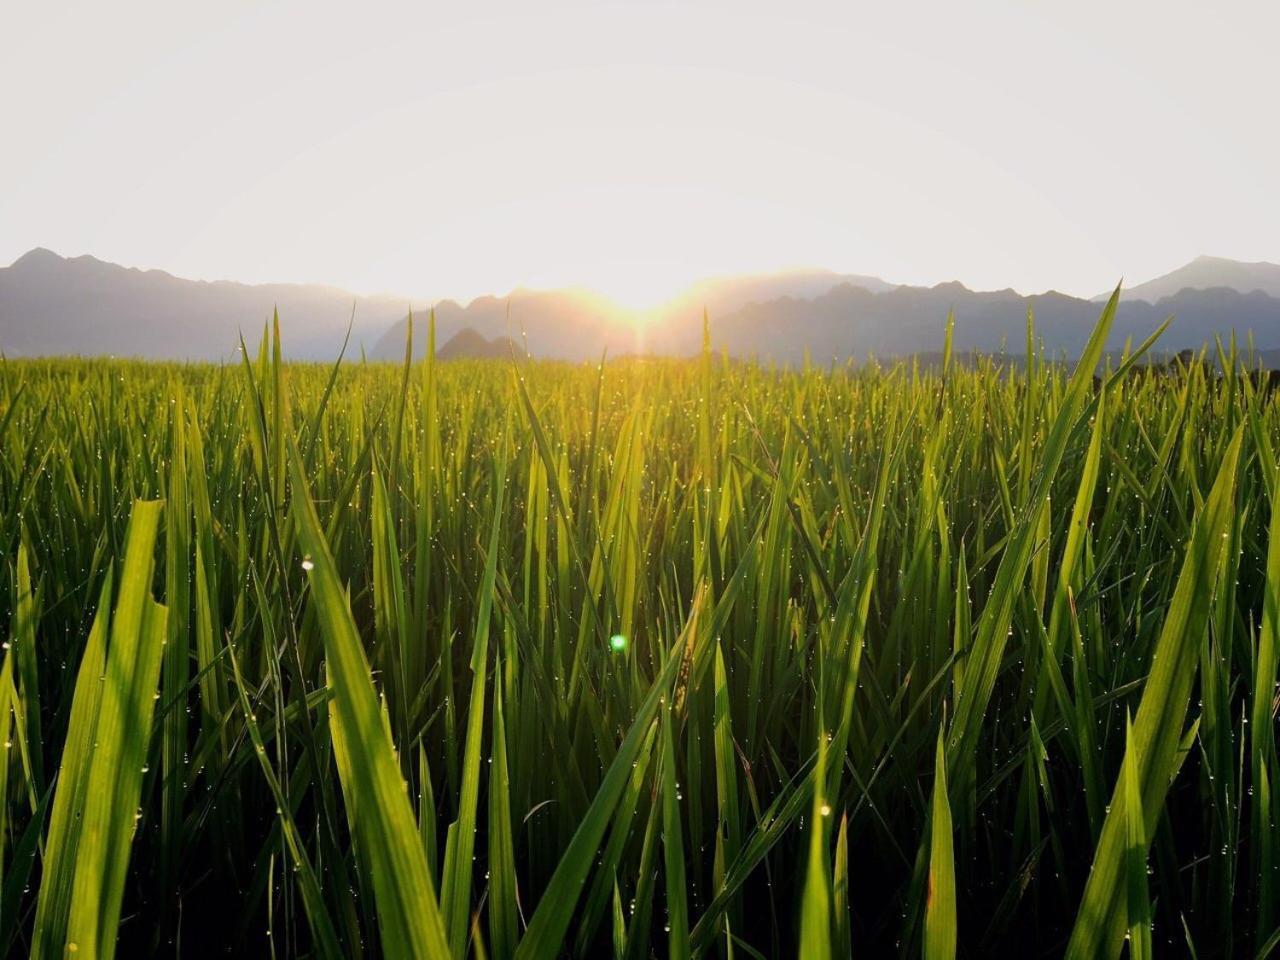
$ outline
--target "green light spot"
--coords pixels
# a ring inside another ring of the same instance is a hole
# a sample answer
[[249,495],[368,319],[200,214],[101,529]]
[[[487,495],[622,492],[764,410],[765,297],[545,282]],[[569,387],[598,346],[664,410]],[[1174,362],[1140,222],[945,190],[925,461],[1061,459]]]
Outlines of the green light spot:
[[615,634],[610,639],[610,647],[616,652],[621,652],[625,650],[627,644],[627,640],[625,636],[621,634]]

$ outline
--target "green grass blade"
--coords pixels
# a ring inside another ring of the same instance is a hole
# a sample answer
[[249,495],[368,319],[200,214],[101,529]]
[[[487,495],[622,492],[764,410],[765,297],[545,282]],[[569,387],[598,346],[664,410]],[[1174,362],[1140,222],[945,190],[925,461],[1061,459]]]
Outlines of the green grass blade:
[[131,845],[137,825],[143,767],[148,753],[157,685],[166,635],[166,609],[151,599],[155,544],[163,503],[138,501],[132,510],[110,634],[96,724],[93,728],[83,816],[77,848],[65,940],[57,952],[72,951],[109,960],[114,954]]
[[930,821],[931,833],[923,945],[923,956],[928,960],[951,960],[955,957],[958,935],[958,923],[951,809],[947,788],[946,758],[943,739],[940,735],[937,746]]
[[360,744],[359,749],[350,750],[342,784],[348,805],[354,808],[359,847],[367,858],[376,898],[383,949],[388,957],[450,957],[445,930],[411,808],[364,653],[330,549],[307,490],[304,469],[296,448],[289,444],[289,461],[293,488],[292,503],[299,544],[306,558],[313,603],[322,634],[333,693],[332,717],[339,734],[348,745]]
[[[1152,656],[1152,663],[1134,723],[1134,736],[1126,753],[1135,753],[1146,830],[1145,841],[1149,843],[1175,768],[1176,755],[1211,607],[1213,593],[1233,511],[1236,476],[1243,429],[1238,429],[1224,456],[1215,484],[1198,516],[1168,611]],[[1124,939],[1126,898],[1123,889],[1127,858],[1125,805],[1118,787],[1106,818],[1066,954],[1071,958],[1117,957]]]
[[31,950],[32,960],[63,956],[75,868],[82,829],[90,765],[104,680],[113,583],[113,576],[109,572],[100,591],[97,610],[77,674],[68,726],[45,844],[43,876],[38,895]]
[[536,960],[557,955],[602,839],[624,790],[647,734],[672,686],[680,666],[687,659],[696,659],[697,651],[687,649],[692,646],[702,597],[700,592],[692,605],[688,625],[669,653],[666,661],[639,708],[592,801],[541,898],[516,953],[517,960]]

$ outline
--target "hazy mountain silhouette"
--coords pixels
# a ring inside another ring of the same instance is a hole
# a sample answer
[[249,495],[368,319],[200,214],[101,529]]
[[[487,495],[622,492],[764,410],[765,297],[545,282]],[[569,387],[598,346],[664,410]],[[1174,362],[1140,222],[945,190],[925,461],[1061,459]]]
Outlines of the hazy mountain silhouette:
[[[1200,256],[1187,264],[1169,273],[1126,289],[1123,294],[1124,299],[1142,299],[1152,303],[1186,289],[1202,290],[1223,287],[1246,293],[1259,290],[1273,297],[1280,297],[1280,264],[1264,262],[1251,263],[1210,256]],[[1110,292],[1094,299],[1104,301]]]
[[[688,355],[700,349],[703,305],[710,314],[714,345],[736,356],[793,364],[807,356],[818,363],[915,354],[940,350],[947,311],[956,311],[956,351],[1024,353],[1026,310],[1035,312],[1037,337],[1051,354],[1071,357],[1079,352],[1097,319],[1100,304],[1054,292],[1025,297],[1012,290],[979,293],[954,282],[930,287],[894,286],[876,278],[809,271],[773,275],[720,278],[694,284],[665,307],[642,318],[590,290],[514,291],[507,297],[482,296],[465,305],[446,300],[436,305],[438,355],[509,355],[506,338],[534,356],[581,361],[637,353]],[[400,360],[405,348],[405,299],[356,296],[333,287],[283,284],[261,285],[183,280],[162,272],[130,269],[87,257],[66,258],[36,249],[0,272],[0,349],[11,355],[102,354],[181,359],[216,359],[234,356],[240,328],[255,345],[262,324],[278,305],[287,355],[299,359],[335,358],[355,304],[354,357],[363,343],[372,359]],[[1139,342],[1168,315],[1176,317],[1160,349],[1197,348],[1216,334],[1252,335],[1257,349],[1280,350],[1280,296],[1231,288],[1234,283],[1259,287],[1280,266],[1204,259],[1134,290],[1156,291],[1167,281],[1179,289],[1153,303],[1141,298],[1122,301],[1109,348],[1120,349],[1127,337]],[[414,353],[421,358],[427,342],[425,310],[415,315]],[[1227,277],[1232,283],[1198,290],[1187,284]]]
[[[977,293],[954,281],[931,287],[897,287],[878,293],[844,283],[815,298],[785,297],[750,304],[724,314],[709,313],[714,347],[736,357],[790,364],[809,358],[820,364],[911,355],[941,350],[946,315],[955,310],[955,350],[963,352],[1024,354],[1027,310],[1033,310],[1037,343],[1054,356],[1075,357],[1083,347],[1099,316],[1100,304],[1054,292],[1025,297],[1012,290]],[[700,349],[702,310],[693,306],[664,313],[639,329],[609,313],[606,301],[589,307],[571,294],[524,294],[503,301],[484,297],[465,308],[447,302],[437,310],[437,343],[467,326],[492,336],[509,335],[535,356],[577,360],[596,360],[606,348],[611,357],[635,352],[687,356]],[[1280,349],[1280,298],[1221,289],[1186,290],[1153,304],[1140,300],[1121,302],[1108,347],[1118,351],[1129,338],[1136,346],[1168,316],[1175,317],[1160,346],[1164,352],[1198,347],[1217,336],[1236,332],[1243,347],[1250,332],[1258,349]],[[394,326],[373,351],[376,357],[395,360],[404,355],[404,323]],[[415,334],[415,354],[422,355],[424,337],[419,325]]]
[[[444,344],[463,331],[469,331],[486,340],[508,338],[521,345],[527,340],[535,356],[586,359],[598,356],[607,347],[610,353],[629,352],[635,350],[634,329],[622,310],[606,298],[587,290],[538,291],[518,289],[506,297],[483,296],[463,305],[448,299],[435,305],[437,345]],[[402,319],[384,333],[369,353],[370,359],[401,359],[405,351],[406,320]],[[428,314],[425,310],[414,315],[414,356],[425,356]]]
[[682,314],[691,309],[699,311],[705,308],[710,314],[721,315],[734,311],[753,303],[769,301],[785,297],[810,299],[820,296],[840,285],[847,284],[876,293],[892,290],[897,286],[874,276],[845,274],[824,270],[797,270],[770,274],[720,277],[703,280],[691,285],[662,310],[664,314]]
[[278,305],[285,350],[294,358],[328,359],[337,355],[355,306],[352,342],[357,355],[360,340],[372,341],[405,312],[405,299],[359,297],[328,286],[288,284],[250,285],[224,281],[210,282],[181,279],[161,271],[131,269],[86,256],[66,258],[38,247],[0,271],[0,349],[10,356],[68,354],[133,356],[153,358],[214,359],[232,356],[238,345],[238,331],[243,328],[246,341],[255,347],[263,324]]
[[471,328],[465,328],[454,335],[442,346],[436,349],[436,358],[443,360],[481,358],[507,358],[519,350],[515,342],[506,337],[496,337],[492,340],[488,340]]
[[[1051,355],[1078,356],[1101,311],[1099,304],[1053,292],[1027,297],[1012,291],[974,292],[955,282],[928,288],[902,287],[880,294],[845,285],[813,300],[785,299],[752,305],[711,323],[713,343],[732,354],[794,364],[808,356],[816,362],[898,356],[940,349],[947,311],[956,312],[954,348],[958,351],[1025,353],[1026,311],[1033,310],[1036,338]],[[1280,348],[1280,300],[1259,292],[1247,294],[1220,288],[1207,290],[1186,290],[1153,304],[1140,300],[1121,302],[1108,346],[1119,350],[1129,338],[1137,345],[1168,316],[1175,318],[1159,343],[1163,351],[1197,348],[1217,334],[1225,337],[1235,330],[1242,344],[1251,330],[1257,348]]]
[[[878,291],[892,290],[895,286],[877,278],[812,269],[755,276],[720,277],[699,281],[639,322],[634,313],[587,289],[537,291],[518,289],[505,298],[482,296],[464,306],[449,300],[436,305],[437,343],[467,328],[489,337],[506,336],[520,342],[527,339],[532,355],[569,359],[596,359],[607,349],[610,355],[669,351],[678,340],[673,333],[694,317],[692,328],[700,338],[702,309],[718,317],[752,304],[785,296],[815,297],[843,283]],[[377,359],[394,359],[404,356],[405,320],[386,332],[369,354]],[[425,315],[416,318],[415,355],[422,356],[425,350]]]

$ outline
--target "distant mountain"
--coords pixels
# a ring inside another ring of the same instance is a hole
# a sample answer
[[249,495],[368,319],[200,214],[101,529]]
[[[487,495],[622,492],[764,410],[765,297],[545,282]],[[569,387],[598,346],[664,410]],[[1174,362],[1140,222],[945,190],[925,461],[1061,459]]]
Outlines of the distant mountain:
[[68,354],[129,356],[180,359],[219,359],[235,355],[240,329],[249,343],[255,346],[263,324],[278,306],[284,346],[290,358],[329,359],[336,357],[355,307],[352,346],[357,353],[361,339],[372,340],[405,313],[406,301],[383,297],[362,297],[328,286],[285,284],[256,285],[185,280],[157,270],[143,271],[110,264],[89,256],[67,258],[38,247],[0,271],[0,350],[11,356]]
[[786,297],[808,299],[820,296],[838,286],[846,284],[877,293],[887,292],[897,286],[874,276],[838,273],[825,270],[796,270],[769,274],[712,278],[694,283],[663,309],[662,314],[682,314],[691,309],[698,311],[705,309],[713,316],[735,311],[752,303],[764,302]]
[[[1123,299],[1141,299],[1153,303],[1163,298],[1173,296],[1185,289],[1202,290],[1223,287],[1246,293],[1259,290],[1273,297],[1280,297],[1280,264],[1264,262],[1251,263],[1216,257],[1200,256],[1189,263],[1169,273],[1129,288],[1123,292]],[[1094,299],[1104,301],[1110,292]]]
[[[589,290],[515,291],[505,297],[484,296],[464,305],[446,300],[436,305],[438,356],[508,355],[514,343],[520,353],[578,361],[643,353],[689,356],[700,349],[703,307],[709,312],[713,344],[734,356],[784,364],[810,358],[817,363],[915,355],[940,350],[947,311],[956,311],[956,351],[1023,354],[1027,309],[1034,311],[1036,336],[1051,355],[1075,357],[1098,319],[1100,304],[1055,292],[1026,297],[1012,290],[977,293],[954,281],[930,287],[895,286],[873,277],[799,270],[775,275],[720,278],[696,283],[660,310],[636,314]],[[406,331],[405,300],[386,297],[360,297],[326,286],[191,281],[157,271],[138,271],[86,257],[67,258],[36,249],[0,272],[0,350],[11,356],[65,354],[134,356],[173,359],[214,359],[234,357],[241,328],[252,345],[273,308],[279,306],[285,351],[290,358],[328,360],[336,356],[355,306],[352,357],[363,346],[371,359],[399,360],[403,355]],[[1242,345],[1250,334],[1259,351],[1280,351],[1280,277],[1280,266],[1200,259],[1182,270],[1133,289],[1157,298],[1123,300],[1108,349],[1120,349],[1127,338],[1140,343],[1167,315],[1175,318],[1159,347],[1166,351],[1199,347],[1214,336],[1236,332]],[[426,314],[415,312],[414,352],[420,358],[426,347]],[[1189,285],[1223,278],[1232,282],[1201,288]],[[1161,283],[1178,289],[1158,297]]]
[[[979,293],[953,281],[932,287],[896,287],[877,292],[845,282],[814,298],[787,296],[748,304],[726,313],[709,312],[714,347],[736,357],[791,364],[808,358],[820,364],[921,354],[941,349],[946,315],[956,313],[954,349],[966,352],[1024,354],[1027,310],[1034,312],[1036,342],[1054,356],[1077,357],[1099,317],[1100,304],[1054,292],[1025,297],[1012,290]],[[535,356],[579,360],[633,353],[649,353],[685,356],[695,353],[701,344],[701,309],[670,310],[640,327],[611,311],[607,301],[584,299],[582,294],[517,292],[508,302],[484,297],[463,308],[448,302],[437,307],[437,343],[466,327],[483,334],[510,336]],[[1140,300],[1121,302],[1108,347],[1118,351],[1128,339],[1137,345],[1168,316],[1175,318],[1160,343],[1164,352],[1199,347],[1216,335],[1228,336],[1235,331],[1243,348],[1250,332],[1258,349],[1280,349],[1280,298],[1220,288],[1184,291],[1153,304]],[[399,323],[375,346],[372,356],[394,360],[403,355],[404,327]],[[420,353],[424,338],[415,333],[415,350]]]
[[[878,294],[847,285],[812,300],[785,299],[752,305],[712,323],[712,341],[733,355],[794,364],[807,356],[817,363],[908,355],[941,348],[947,311],[955,312],[955,351],[1024,353],[1027,310],[1033,310],[1036,338],[1051,355],[1078,357],[1101,311],[1099,304],[1054,292],[1025,297],[1013,291],[974,292],[957,283],[945,283],[930,288],[904,287]],[[1120,303],[1108,347],[1119,350],[1127,339],[1137,345],[1168,316],[1175,318],[1159,343],[1162,351],[1198,348],[1216,334],[1226,336],[1235,330],[1242,344],[1251,331],[1258,349],[1280,348],[1280,299],[1261,293],[1242,294],[1230,289],[1186,290],[1153,304],[1139,299]]]
[[436,349],[436,358],[443,360],[482,358],[508,358],[518,350],[516,343],[509,338],[500,336],[490,341],[472,329],[465,328],[454,335],[442,346]]
[[[528,342],[533,355],[579,360],[597,358],[607,347],[611,354],[636,351],[635,328],[624,311],[602,296],[586,290],[537,291],[518,289],[505,298],[482,296],[463,306],[449,299],[435,304],[436,342],[442,344],[466,329],[485,339],[507,337],[517,343]],[[402,319],[385,332],[369,352],[370,359],[399,359],[404,355],[407,320]],[[425,356],[427,312],[415,313],[414,356]]]
[[[699,342],[703,308],[713,317],[723,316],[753,303],[770,301],[782,297],[814,298],[844,283],[876,292],[894,290],[895,286],[875,277],[806,270],[754,276],[719,277],[696,282],[670,302],[642,318],[592,291],[583,289],[547,291],[515,290],[506,298],[480,297],[464,306],[449,300],[436,305],[437,343],[465,328],[490,336],[507,336],[519,342],[527,339],[532,354],[574,360],[597,359],[606,349],[610,355],[667,351],[683,339],[676,333],[684,328],[694,331],[692,343]],[[406,329],[403,319],[375,344],[369,356],[380,359],[396,359],[403,356]],[[423,355],[425,338],[415,334],[415,355]],[[420,331],[426,317],[419,317],[415,323]]]

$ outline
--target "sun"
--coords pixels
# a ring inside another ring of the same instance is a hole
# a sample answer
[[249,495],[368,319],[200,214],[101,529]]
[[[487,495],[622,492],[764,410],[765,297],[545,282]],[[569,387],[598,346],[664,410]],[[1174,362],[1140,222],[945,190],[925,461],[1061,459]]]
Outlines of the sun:
[[650,316],[675,297],[677,291],[660,284],[626,283],[622,284],[610,284],[601,288],[602,294],[633,317],[639,322]]
[[628,262],[597,271],[592,285],[598,292],[635,317],[636,321],[642,323],[679,295],[695,278],[689,271],[666,263],[644,262],[632,263]]

